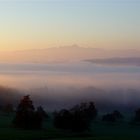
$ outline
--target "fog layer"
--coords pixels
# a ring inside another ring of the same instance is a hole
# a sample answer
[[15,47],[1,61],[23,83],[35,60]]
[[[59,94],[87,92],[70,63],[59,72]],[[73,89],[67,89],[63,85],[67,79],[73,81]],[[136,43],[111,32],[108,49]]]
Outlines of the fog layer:
[[7,87],[7,86],[18,90],[23,94],[30,94],[37,105],[42,104],[46,109],[51,110],[59,109],[65,107],[69,107],[77,103],[91,100],[95,101],[98,107],[103,110],[106,109],[119,108],[123,109],[134,108],[140,105],[139,101],[140,97],[139,93],[140,93],[139,83],[140,81],[140,67],[136,66],[107,66],[97,65],[85,62],[76,63],[48,64],[0,64],[0,85]]

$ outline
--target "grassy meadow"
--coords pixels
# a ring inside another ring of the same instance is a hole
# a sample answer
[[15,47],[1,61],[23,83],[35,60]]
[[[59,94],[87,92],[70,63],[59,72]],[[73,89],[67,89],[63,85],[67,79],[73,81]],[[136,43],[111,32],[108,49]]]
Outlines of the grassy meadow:
[[110,123],[101,122],[100,120],[93,122],[93,124],[91,126],[91,130],[81,133],[75,133],[68,131],[58,129],[54,128],[53,124],[51,123],[53,122],[51,118],[48,119],[44,121],[44,125],[42,130],[26,130],[14,128],[12,125],[12,121],[14,116],[14,114],[0,114],[0,139],[3,140],[138,140],[140,137],[140,126],[138,125],[130,125],[128,122]]

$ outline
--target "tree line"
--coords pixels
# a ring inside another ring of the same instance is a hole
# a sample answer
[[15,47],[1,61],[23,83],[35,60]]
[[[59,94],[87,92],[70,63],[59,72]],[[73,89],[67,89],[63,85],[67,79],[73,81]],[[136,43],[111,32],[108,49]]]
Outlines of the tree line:
[[[98,115],[98,111],[94,103],[95,102],[87,102],[76,105],[69,109],[63,109],[59,111],[54,112],[53,115],[53,124],[56,128],[61,129],[68,130],[76,132],[80,132],[88,130],[90,130],[91,125],[97,117]],[[25,96],[20,100],[20,101],[15,111],[15,116],[12,123],[13,123],[13,126],[17,128],[28,129],[41,129],[43,125],[44,120],[48,118],[49,118],[49,116],[47,112],[40,106],[36,108],[34,106],[32,100],[31,100],[29,95]],[[119,110],[115,110],[111,113],[108,113],[103,115],[101,120],[104,122],[118,122],[123,120],[125,118],[124,117],[121,112],[117,111]],[[135,114],[133,120],[129,121],[132,123],[140,123],[140,109],[136,109]],[[12,111],[11,105],[9,104],[10,105],[4,108],[8,110],[11,111]]]

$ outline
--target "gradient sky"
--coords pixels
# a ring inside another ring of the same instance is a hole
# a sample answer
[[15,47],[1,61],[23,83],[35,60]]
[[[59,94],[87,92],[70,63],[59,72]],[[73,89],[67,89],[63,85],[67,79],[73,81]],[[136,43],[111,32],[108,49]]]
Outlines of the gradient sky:
[[0,0],[0,51],[22,50],[27,49],[34,49],[52,47],[65,46],[73,44],[77,44],[84,47],[105,48],[140,48],[140,9],[140,0]]

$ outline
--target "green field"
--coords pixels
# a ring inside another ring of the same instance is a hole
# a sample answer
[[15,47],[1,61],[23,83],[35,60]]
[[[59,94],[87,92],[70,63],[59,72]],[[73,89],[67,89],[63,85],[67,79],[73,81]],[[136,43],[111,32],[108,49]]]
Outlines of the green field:
[[7,115],[1,114],[0,117],[0,140],[139,140],[140,138],[140,126],[132,125],[131,126],[128,122],[116,123],[104,123],[100,121],[97,121],[93,123],[90,131],[89,132],[79,133],[74,133],[62,130],[56,129],[53,127],[51,119],[45,121],[44,124],[43,129],[41,130],[25,130],[13,128],[12,123],[11,123],[14,116],[15,115]]

